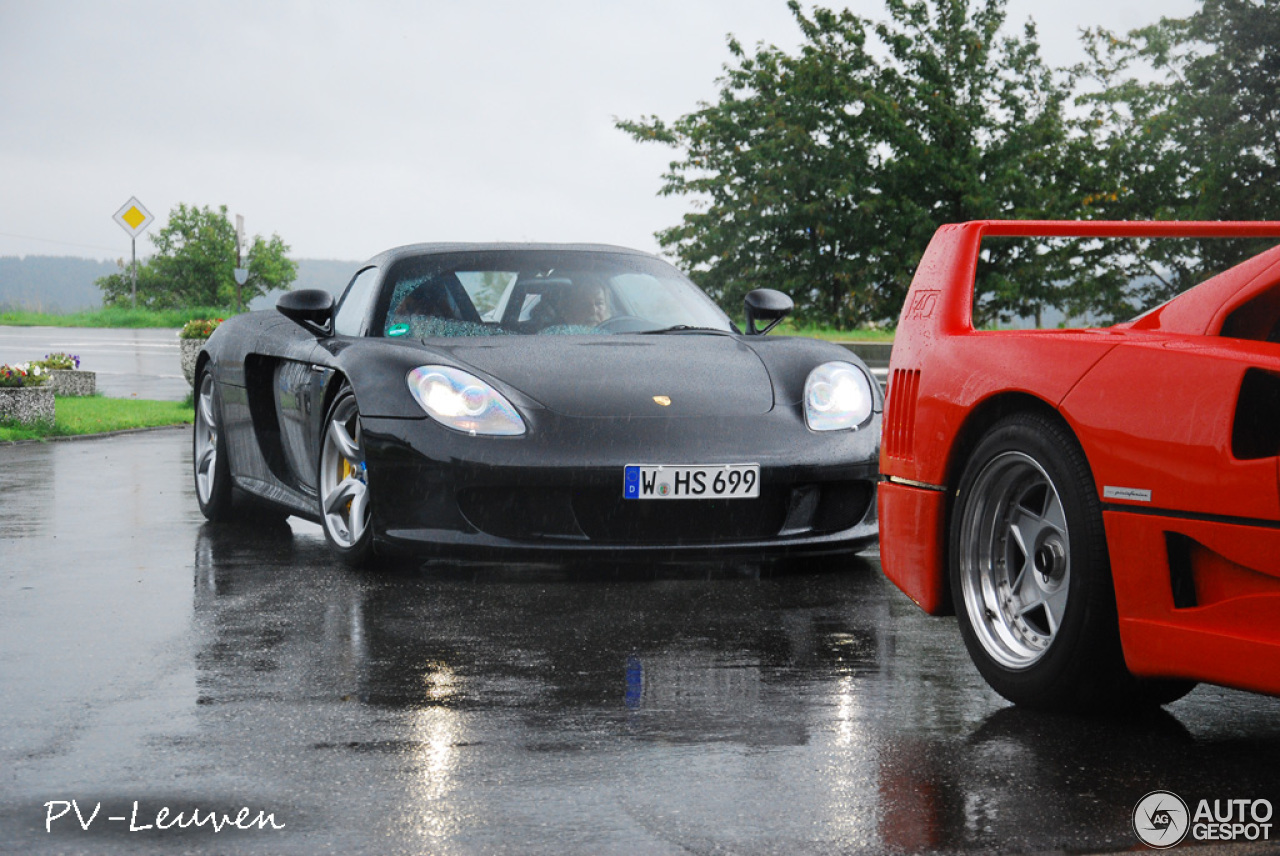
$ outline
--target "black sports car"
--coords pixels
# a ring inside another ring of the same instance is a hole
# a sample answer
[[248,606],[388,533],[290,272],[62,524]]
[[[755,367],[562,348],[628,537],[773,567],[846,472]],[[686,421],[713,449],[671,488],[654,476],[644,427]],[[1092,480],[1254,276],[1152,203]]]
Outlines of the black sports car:
[[459,553],[485,559],[558,552],[678,556],[848,551],[866,546],[876,538],[875,497],[883,396],[866,367],[846,349],[830,343],[765,335],[793,306],[787,296],[764,288],[748,295],[746,335],[682,273],[655,256],[613,247],[588,245],[428,244],[390,249],[356,272],[338,304],[324,291],[302,290],[281,296],[276,309],[229,318],[212,334],[195,367],[194,481],[201,509],[211,521],[274,510],[318,521],[336,555],[355,565],[383,553]]

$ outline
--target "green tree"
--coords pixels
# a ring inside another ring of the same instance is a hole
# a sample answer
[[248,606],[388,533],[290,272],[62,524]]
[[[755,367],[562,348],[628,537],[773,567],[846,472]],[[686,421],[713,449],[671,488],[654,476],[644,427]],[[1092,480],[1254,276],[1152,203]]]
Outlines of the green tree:
[[297,264],[286,256],[290,249],[276,233],[268,239],[255,235],[248,248],[247,259],[244,263],[247,270],[247,280],[240,290],[241,306],[245,305],[253,298],[273,291],[286,289],[295,281],[297,274]]
[[[288,288],[296,277],[296,264],[286,256],[290,248],[275,234],[269,240],[256,235],[249,246],[247,262],[248,277],[243,287],[238,288],[234,275],[237,260],[235,229],[228,218],[226,205],[215,210],[180,204],[170,213],[168,222],[151,237],[156,253],[138,267],[137,290],[138,305],[149,308],[160,309],[194,306],[236,307],[238,297],[242,305],[269,291]],[[121,271],[97,280],[106,305],[125,305],[131,302],[131,274],[122,262]]]
[[230,306],[234,293],[234,269],[236,265],[236,240],[234,227],[227,217],[225,205],[216,212],[207,207],[199,208],[180,203],[170,214],[168,222],[151,237],[156,253],[147,261],[156,281],[163,290],[162,297],[170,300],[172,306]]
[[[789,5],[805,39],[795,56],[763,44],[751,55],[732,39],[718,100],[670,123],[653,116],[616,123],[636,140],[671,146],[684,154],[663,175],[662,195],[691,195],[695,208],[657,238],[727,310],[736,311],[744,291],[765,285],[786,290],[796,299],[798,317],[847,328],[864,322],[895,320],[921,252],[938,224],[984,217],[1055,217],[1072,211],[1078,194],[1068,165],[1063,108],[1070,86],[1043,63],[1031,23],[1016,37],[1002,36],[1004,0],[887,0],[889,19],[875,24],[850,12],[815,8],[807,16],[794,0]],[[992,247],[979,278],[979,317],[992,318],[1065,301],[1053,274],[1062,254],[1037,252],[1011,242]]]
[[[133,274],[131,264],[121,258],[117,263],[117,271],[94,280],[95,285],[101,290],[103,305],[127,307],[133,305]],[[145,262],[140,262],[137,267],[137,305],[142,308],[159,309],[171,307],[175,304],[159,301],[155,298],[162,293],[151,269]]]
[[[1184,19],[1165,19],[1122,36],[1100,29],[1086,34],[1091,60],[1077,71],[1092,87],[1078,99],[1088,114],[1074,143],[1090,193],[1084,199],[1095,218],[1208,220],[1275,219],[1280,211],[1280,103],[1274,84],[1280,68],[1280,5],[1272,0],[1205,0],[1197,11]],[[1082,298],[1106,316],[1124,317],[1147,308],[1275,242],[1265,241],[1174,241],[1132,242],[1107,252],[1118,272]]]

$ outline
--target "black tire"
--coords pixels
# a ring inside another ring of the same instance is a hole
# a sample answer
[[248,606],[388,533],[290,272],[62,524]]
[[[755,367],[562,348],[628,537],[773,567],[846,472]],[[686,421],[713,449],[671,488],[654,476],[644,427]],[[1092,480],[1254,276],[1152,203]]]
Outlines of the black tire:
[[223,451],[223,439],[221,429],[221,409],[215,382],[210,371],[204,370],[195,379],[195,415],[193,429],[193,474],[197,498],[201,511],[208,520],[221,523],[233,518],[232,484],[227,459]]
[[353,567],[367,566],[373,556],[372,518],[361,422],[355,396],[349,387],[344,387],[334,399],[326,415],[319,458],[319,470],[317,479],[319,514],[326,539],[332,551],[346,564]]
[[952,595],[965,644],[977,668],[996,691],[1017,705],[1059,711],[1089,711],[1165,703],[1183,695],[1193,686],[1181,681],[1135,681],[1124,664],[1101,508],[1088,461],[1071,431],[1058,420],[1038,413],[1012,414],[991,427],[970,456],[958,486],[950,524],[949,555]]

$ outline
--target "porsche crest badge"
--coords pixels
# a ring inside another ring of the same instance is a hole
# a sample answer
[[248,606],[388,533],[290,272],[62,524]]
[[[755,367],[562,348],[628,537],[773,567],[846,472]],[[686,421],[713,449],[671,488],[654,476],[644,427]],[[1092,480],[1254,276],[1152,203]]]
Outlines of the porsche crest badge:
[[655,395],[652,400],[659,405],[665,407],[670,406],[672,402],[670,397],[663,395]]

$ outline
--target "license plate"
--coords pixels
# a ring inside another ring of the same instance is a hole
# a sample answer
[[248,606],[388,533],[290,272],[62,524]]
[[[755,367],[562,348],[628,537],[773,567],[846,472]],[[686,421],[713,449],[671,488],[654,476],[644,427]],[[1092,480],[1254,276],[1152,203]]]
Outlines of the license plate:
[[759,497],[759,465],[753,463],[717,465],[625,465],[624,470],[624,498],[638,500],[683,499],[747,499]]

